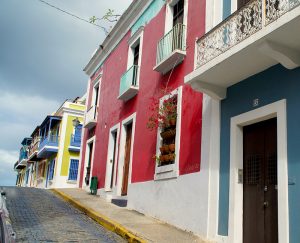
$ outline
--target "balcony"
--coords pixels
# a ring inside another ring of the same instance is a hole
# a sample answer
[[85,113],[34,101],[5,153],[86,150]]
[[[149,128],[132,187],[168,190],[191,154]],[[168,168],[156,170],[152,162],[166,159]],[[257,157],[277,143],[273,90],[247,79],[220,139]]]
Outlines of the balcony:
[[165,74],[178,65],[183,61],[186,54],[186,45],[185,41],[186,39],[186,35],[185,26],[179,23],[174,26],[172,30],[167,33],[158,43],[157,50],[156,65],[154,68],[155,71]]
[[96,118],[97,116],[96,108],[98,107],[95,106],[93,106],[89,108],[86,113],[85,119],[85,123],[84,127],[90,129],[96,126],[97,122]]
[[76,136],[73,134],[71,134],[70,144],[69,149],[69,151],[79,152],[80,151],[81,143],[81,136]]
[[226,98],[226,91],[228,87],[237,83],[278,63],[289,69],[297,68],[300,64],[300,33],[299,29],[300,23],[300,0],[255,0],[250,2],[230,16],[198,40],[196,41],[195,70],[190,74],[185,77],[185,82],[191,85],[194,89],[205,93],[216,99],[222,99]]
[[47,137],[41,138],[40,144],[39,146],[39,150],[37,156],[39,158],[47,158],[54,154],[52,153],[56,153],[58,152],[59,136],[55,135],[48,135]]
[[139,89],[138,86],[137,81],[139,73],[139,67],[136,65],[134,65],[126,71],[122,76],[120,82],[120,86],[119,95],[118,99],[125,101],[126,101],[132,98],[137,94]]
[[21,165],[20,164],[18,160],[14,165],[14,169],[17,170],[19,170],[24,168],[27,166]]
[[22,165],[26,166],[28,157],[28,153],[25,147],[24,147],[22,148],[21,148],[19,156],[19,164]]
[[29,145],[28,160],[33,160],[33,161],[37,160],[37,154],[39,150],[40,137],[36,137],[32,142],[30,146]]

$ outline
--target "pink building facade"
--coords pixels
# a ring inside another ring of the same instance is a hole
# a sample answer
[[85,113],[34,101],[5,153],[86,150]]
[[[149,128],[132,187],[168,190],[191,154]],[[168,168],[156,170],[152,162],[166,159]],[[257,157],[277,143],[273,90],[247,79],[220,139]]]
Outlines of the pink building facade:
[[[161,0],[140,0],[132,3],[85,67],[85,71],[89,77],[87,92],[87,107],[81,157],[79,187],[89,190],[92,177],[98,177],[97,194],[109,201],[133,209],[197,234],[205,239],[211,238],[209,231],[216,232],[216,220],[210,220],[216,213],[210,214],[209,200],[214,200],[209,193],[212,178],[207,157],[203,161],[202,130],[206,128],[202,123],[202,114],[210,110],[204,102],[202,93],[194,91],[190,86],[184,83],[184,77],[194,70],[195,39],[205,33],[205,0],[175,0],[166,2]],[[146,128],[156,103],[163,108],[164,101],[168,102],[173,99],[176,109],[176,122],[172,126],[156,127],[152,130]],[[161,146],[169,145],[168,151],[161,151]],[[163,132],[168,133],[167,137],[163,138]]]

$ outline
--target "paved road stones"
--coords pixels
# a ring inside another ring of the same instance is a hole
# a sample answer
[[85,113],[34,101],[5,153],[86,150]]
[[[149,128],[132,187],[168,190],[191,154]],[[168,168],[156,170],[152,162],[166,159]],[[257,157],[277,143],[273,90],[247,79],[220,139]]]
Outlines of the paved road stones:
[[54,195],[51,191],[32,188],[7,187],[3,189],[7,192],[7,207],[10,213],[13,228],[17,235],[17,242],[58,242],[73,243],[77,242],[84,243],[88,242],[95,243],[101,242],[110,243],[118,243],[125,242],[121,237],[105,229],[70,205]]

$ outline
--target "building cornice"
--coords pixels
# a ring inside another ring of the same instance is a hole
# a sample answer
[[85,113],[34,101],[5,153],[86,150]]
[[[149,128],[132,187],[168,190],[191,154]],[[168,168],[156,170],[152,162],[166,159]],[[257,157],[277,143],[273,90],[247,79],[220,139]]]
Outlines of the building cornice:
[[122,15],[116,24],[108,35],[103,42],[95,52],[90,60],[83,70],[87,75],[91,76],[95,71],[99,64],[104,62],[104,61],[113,50],[127,33],[131,27],[143,13],[148,7],[152,2],[154,0],[134,0],[127,9]]

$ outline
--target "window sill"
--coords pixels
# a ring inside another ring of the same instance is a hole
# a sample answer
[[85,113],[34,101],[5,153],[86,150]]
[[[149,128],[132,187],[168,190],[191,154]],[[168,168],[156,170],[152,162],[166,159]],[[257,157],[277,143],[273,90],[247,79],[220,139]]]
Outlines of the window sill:
[[171,165],[159,166],[161,167],[156,166],[156,168],[154,178],[155,181],[169,179],[174,179],[178,177],[178,170],[176,168],[176,164],[169,164]]

